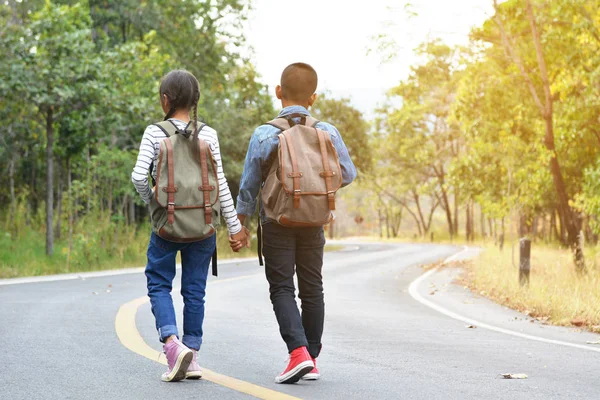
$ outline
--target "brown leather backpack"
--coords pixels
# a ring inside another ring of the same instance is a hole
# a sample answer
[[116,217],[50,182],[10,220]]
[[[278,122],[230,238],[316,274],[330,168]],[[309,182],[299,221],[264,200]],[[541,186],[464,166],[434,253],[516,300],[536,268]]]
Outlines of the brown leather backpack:
[[[331,222],[335,208],[335,194],[342,184],[341,169],[337,152],[330,138],[329,133],[315,127],[319,121],[304,115],[295,114],[284,118],[278,118],[268,123],[282,131],[279,135],[279,144],[276,157],[270,168],[261,192],[261,200],[265,211],[266,217],[288,227],[312,227],[323,226]],[[297,124],[291,118],[301,117],[301,123]]]

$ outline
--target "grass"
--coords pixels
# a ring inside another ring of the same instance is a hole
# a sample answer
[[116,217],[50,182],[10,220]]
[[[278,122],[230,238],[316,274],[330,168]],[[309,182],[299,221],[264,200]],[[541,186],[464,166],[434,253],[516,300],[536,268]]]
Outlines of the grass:
[[[67,239],[57,240],[54,247],[55,251],[52,257],[45,256],[45,232],[28,228],[20,230],[18,237],[13,238],[9,232],[0,235],[0,279],[20,277],[116,269],[142,266],[146,265],[146,252],[151,229],[149,225],[136,227],[95,220],[93,224],[87,223],[77,230],[87,233],[74,235],[70,257]],[[256,257],[256,237],[251,241],[252,249],[242,249],[239,253],[234,253],[230,250],[226,230],[222,226],[217,235],[217,242],[219,259],[243,257]],[[325,251],[339,251],[344,246],[333,246],[327,245]]]
[[531,317],[557,325],[570,326],[583,326],[600,334],[600,248],[588,249],[586,253],[588,266],[586,272],[582,274],[576,273],[571,252],[565,249],[554,248],[534,243],[532,247],[530,283],[528,287],[521,287],[518,281],[518,253],[514,255],[517,267],[513,265],[512,254],[510,247],[502,251],[490,245],[483,246],[484,251],[477,259],[463,264],[466,271],[461,282],[472,290],[501,304],[525,313]]

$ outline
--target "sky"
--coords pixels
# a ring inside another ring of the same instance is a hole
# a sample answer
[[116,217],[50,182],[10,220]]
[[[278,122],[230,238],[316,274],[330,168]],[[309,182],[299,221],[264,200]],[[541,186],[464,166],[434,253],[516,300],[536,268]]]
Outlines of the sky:
[[[467,43],[469,33],[472,27],[480,24],[492,14],[491,0],[413,0],[407,9],[405,0],[370,0],[366,1],[342,0],[253,0],[253,9],[246,27],[247,44],[252,48],[251,59],[265,82],[273,89],[279,82],[281,72],[289,64],[300,61],[312,64],[319,76],[318,93],[328,92],[333,98],[349,97],[353,105],[368,117],[372,116],[374,109],[385,100],[385,92],[408,76],[410,67],[419,61],[412,52],[419,44],[433,38],[440,38],[448,44]],[[384,55],[375,51],[377,44],[375,37],[383,33],[388,34],[396,43],[395,57],[390,61],[384,62]]]

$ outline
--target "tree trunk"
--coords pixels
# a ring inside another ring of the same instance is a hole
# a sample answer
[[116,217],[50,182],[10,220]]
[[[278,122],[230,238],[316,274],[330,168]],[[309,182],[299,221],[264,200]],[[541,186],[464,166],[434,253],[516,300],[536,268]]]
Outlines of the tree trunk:
[[473,230],[472,211],[471,213],[472,205],[470,200],[466,202],[465,215],[465,233],[466,241],[470,243],[473,239]]
[[9,164],[9,180],[10,202],[10,210],[9,215],[10,229],[13,229],[14,218],[16,211],[15,183],[14,177],[15,169],[15,154],[11,153]]
[[417,214],[422,227],[422,232],[420,229],[420,235],[422,236],[426,236],[428,232],[429,227],[428,227],[423,215],[420,203],[420,197],[416,191],[412,190],[413,198],[415,202],[417,209]]
[[383,238],[383,228],[382,224],[383,218],[381,211],[381,207],[379,207],[378,210],[379,231],[379,237],[382,238]]
[[476,209],[474,201],[472,199],[471,204],[471,215],[472,235],[472,240],[474,241],[476,238],[476,226],[477,226],[475,217],[476,213],[475,211]]
[[[134,225],[136,220],[135,211],[135,202],[133,197],[131,196],[129,196],[129,213],[128,211],[129,217],[129,223],[130,225]],[[331,237],[333,238],[333,231]]]
[[558,217],[557,221],[559,222],[560,226],[560,234],[559,238],[561,243],[567,245],[567,243],[565,225],[564,217],[560,208],[557,208]]
[[[452,217],[452,212],[445,183],[445,171],[443,165],[439,169],[434,166],[434,171],[438,179],[441,195],[440,203],[445,212],[448,225],[448,231],[452,239],[455,229]],[[436,194],[439,199],[440,196]]]
[[453,237],[454,233],[454,228],[453,224],[452,211],[449,202],[448,196],[446,191],[443,187],[441,188],[442,196],[441,200],[442,204],[442,208],[444,209],[446,216],[448,227],[448,231],[451,237]]
[[531,0],[527,0],[527,10],[532,34],[534,41],[544,92],[545,102],[544,109],[542,113],[545,120],[546,130],[546,135],[544,141],[545,146],[552,153],[552,157],[550,161],[550,168],[553,178],[555,189],[557,193],[559,201],[559,207],[562,208],[562,212],[568,236],[568,244],[574,249],[576,268],[581,271],[585,269],[585,262],[583,250],[578,236],[581,229],[581,223],[575,212],[570,205],[570,199],[567,192],[557,154],[555,149],[553,123],[553,99],[541,42],[541,37],[533,13],[533,9]]
[[541,234],[541,238],[543,242],[547,243],[547,232],[546,234],[547,226],[547,217],[545,213],[543,213],[541,219],[542,219]]
[[86,151],[86,175],[87,195],[88,193],[86,207],[87,215],[89,215],[91,210],[91,206],[93,195],[96,189],[90,189],[92,186],[92,179],[90,171],[91,159],[90,150],[91,152],[91,147],[88,141],[88,147]]
[[400,226],[402,221],[403,212],[401,207],[398,212],[394,213],[393,214],[392,227],[392,231],[394,238],[398,237],[399,233]]
[[46,201],[46,254],[49,256],[53,255],[54,246],[53,223],[53,190],[54,186],[53,175],[54,171],[53,164],[53,110],[49,107],[46,112],[46,134],[47,138],[46,153],[46,172],[47,176],[46,183],[46,190],[47,194]]
[[385,211],[386,230],[386,238],[390,239],[390,229],[389,212],[387,205]]
[[405,208],[413,218],[414,219],[418,229],[418,233],[419,237],[422,236],[422,229],[420,221],[418,217],[410,208],[406,207]]
[[31,225],[31,217],[34,212],[33,210],[37,210],[37,199],[36,186],[37,188],[36,181],[36,160],[34,157],[31,161],[32,168],[31,175],[31,181],[30,185],[32,194],[29,199],[27,210],[26,225],[29,226]]
[[556,222],[556,211],[552,210],[550,217],[549,238],[550,243],[554,240],[558,240],[558,234]]
[[480,227],[481,231],[482,239],[485,239],[487,236],[485,221],[485,216],[482,208],[480,205]]
[[73,236],[74,214],[73,210],[72,185],[72,177],[71,162],[70,158],[67,158],[67,174],[68,196],[68,245],[67,268],[67,272],[70,267],[70,261],[72,252]]
[[109,220],[112,217],[113,213],[113,194],[112,181],[109,185],[108,192],[108,196],[107,203],[108,201],[107,207]]
[[499,236],[499,247],[502,252],[504,246],[505,232],[505,217],[502,217],[501,222],[501,232]]
[[457,188],[455,188],[454,195],[454,220],[453,224],[454,228],[454,236],[458,236],[459,230],[458,225],[459,227],[459,192]]
[[55,227],[55,236],[56,240],[61,240],[61,232],[62,228],[61,223],[62,219],[63,185],[63,181],[61,171],[61,165],[59,161],[57,168],[57,188],[56,199],[57,203],[56,208],[56,213],[57,219]]

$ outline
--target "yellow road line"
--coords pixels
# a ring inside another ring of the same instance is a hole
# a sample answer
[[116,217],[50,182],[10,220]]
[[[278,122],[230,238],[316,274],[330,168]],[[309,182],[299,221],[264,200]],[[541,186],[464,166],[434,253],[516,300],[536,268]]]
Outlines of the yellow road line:
[[[167,365],[166,359],[162,357],[160,352],[152,348],[144,341],[139,332],[135,323],[137,310],[143,305],[149,302],[149,298],[146,295],[126,303],[121,306],[115,318],[115,327],[117,335],[121,343],[129,350],[151,360],[162,364]],[[267,400],[301,400],[298,398],[234,378],[208,370],[203,368],[203,379],[254,397]],[[258,276],[256,275],[243,276],[215,281],[210,283],[211,285]]]

